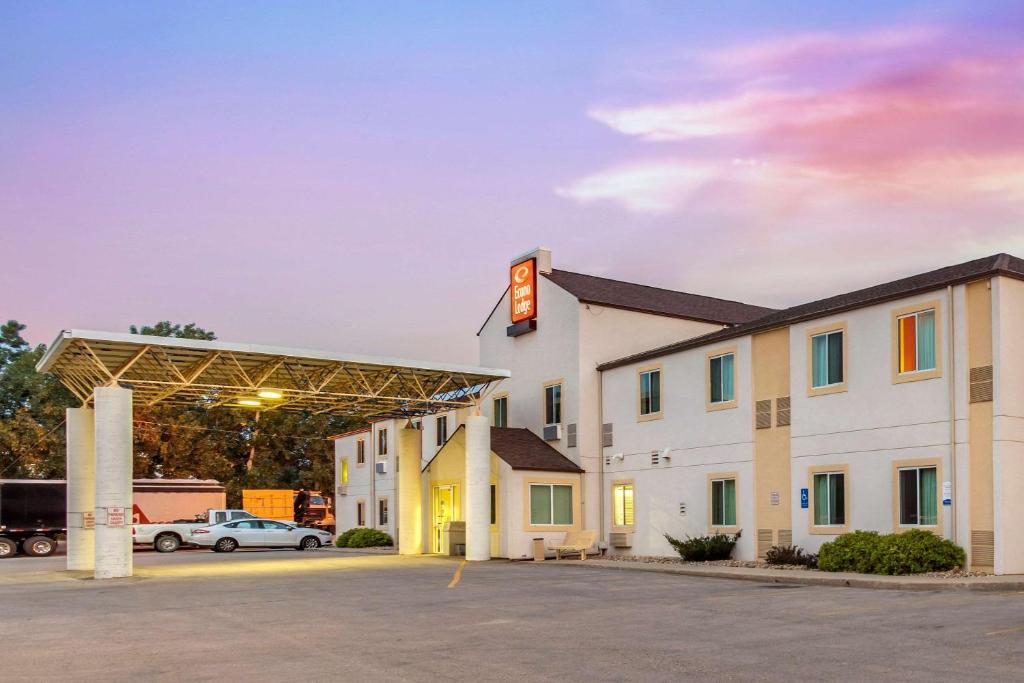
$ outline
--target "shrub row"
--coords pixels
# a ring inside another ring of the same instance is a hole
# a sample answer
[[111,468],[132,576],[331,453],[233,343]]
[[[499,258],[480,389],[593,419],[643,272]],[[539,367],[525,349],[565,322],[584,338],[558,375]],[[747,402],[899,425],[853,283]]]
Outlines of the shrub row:
[[806,553],[800,546],[794,546],[787,545],[783,546],[773,546],[766,552],[765,561],[770,565],[785,565],[804,566],[815,569],[818,565],[818,555]]
[[949,540],[935,535],[929,531],[913,529],[902,533],[881,535],[873,531],[857,531],[842,535],[830,542],[823,544],[819,551],[818,566],[820,570],[836,572],[843,571],[876,574],[900,575],[949,570],[964,566],[966,559],[964,550]]
[[363,548],[372,547],[393,546],[393,540],[391,536],[384,532],[376,529],[361,527],[356,527],[348,530],[338,535],[335,542],[336,547]]
[[713,535],[694,537],[688,536],[684,539],[677,539],[666,533],[665,538],[680,555],[684,560],[697,562],[704,561],[726,560],[730,558],[732,552],[742,532],[738,531],[734,536],[718,533]]

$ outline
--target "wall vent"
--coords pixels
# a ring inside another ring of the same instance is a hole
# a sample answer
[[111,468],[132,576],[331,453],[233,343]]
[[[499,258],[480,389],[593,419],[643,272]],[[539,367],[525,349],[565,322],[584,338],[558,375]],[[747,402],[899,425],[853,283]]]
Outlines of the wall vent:
[[993,365],[970,368],[970,403],[983,402],[989,402],[993,400]]
[[660,464],[660,451],[651,451],[651,465],[656,466]]
[[773,544],[773,529],[758,529],[757,534],[757,553],[759,558],[763,558],[766,554]]
[[679,513],[682,517],[686,515],[686,503],[684,502],[680,502],[679,505]]
[[755,407],[756,413],[756,429],[769,429],[772,425],[772,401],[769,399],[756,401]]
[[780,529],[778,532],[778,541],[777,545],[782,546],[791,546],[793,541],[792,534],[792,530],[788,529]]
[[977,567],[994,567],[994,532],[989,530],[971,530],[971,565]]
[[573,448],[577,447],[577,423],[569,423],[567,426],[567,435],[566,439],[568,448]]
[[602,426],[602,447],[613,447],[613,423],[604,423]]
[[788,396],[784,397],[776,398],[776,425],[778,427],[791,425],[791,398]]

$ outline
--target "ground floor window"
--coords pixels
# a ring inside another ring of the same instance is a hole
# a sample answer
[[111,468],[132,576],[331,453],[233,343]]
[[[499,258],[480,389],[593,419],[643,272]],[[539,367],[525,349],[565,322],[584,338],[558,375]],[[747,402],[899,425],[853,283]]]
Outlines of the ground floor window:
[[937,467],[915,467],[899,468],[898,473],[899,501],[900,526],[937,526],[938,511],[937,500]]
[[813,478],[814,512],[814,525],[819,526],[845,526],[845,474],[841,472],[816,473]]
[[624,483],[613,485],[613,525],[619,527],[626,527],[634,525],[634,485]]
[[380,498],[378,501],[378,525],[382,526],[387,525],[389,520],[388,515],[388,498]]
[[573,519],[572,485],[540,484],[530,484],[530,525],[572,525]]
[[491,483],[490,488],[490,524],[495,526],[496,522],[497,511],[496,502],[496,485]]
[[358,501],[356,508],[357,517],[356,524],[361,527],[365,525],[366,521],[365,514],[365,501]]
[[736,526],[736,479],[716,479],[711,481],[711,520],[712,526]]

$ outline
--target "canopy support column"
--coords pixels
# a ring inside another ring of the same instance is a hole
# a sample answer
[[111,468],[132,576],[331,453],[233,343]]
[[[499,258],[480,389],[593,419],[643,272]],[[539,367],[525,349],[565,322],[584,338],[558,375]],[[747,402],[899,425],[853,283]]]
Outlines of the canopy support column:
[[490,560],[490,433],[489,418],[479,415],[471,415],[466,418],[465,474],[466,528],[466,559],[470,561]]
[[132,511],[133,440],[132,435],[132,390],[117,387],[98,387],[94,393],[95,417],[95,524],[95,579],[127,577],[132,576],[133,568],[131,527]]
[[397,502],[398,512],[398,552],[402,555],[418,555],[423,553],[422,531],[423,527],[422,506],[421,459],[422,451],[422,431],[408,427],[398,430],[398,498]]
[[69,408],[66,412],[66,418],[67,540],[66,566],[68,570],[78,570],[93,571],[95,566],[95,532],[91,524],[86,524],[87,517],[93,516],[95,505],[95,412],[89,408]]

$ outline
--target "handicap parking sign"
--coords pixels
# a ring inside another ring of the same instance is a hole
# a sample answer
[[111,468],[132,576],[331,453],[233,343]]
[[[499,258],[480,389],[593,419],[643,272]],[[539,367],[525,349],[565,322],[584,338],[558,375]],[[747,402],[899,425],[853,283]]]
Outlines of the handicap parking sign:
[[800,504],[801,508],[806,509],[809,507],[809,488],[800,488]]

